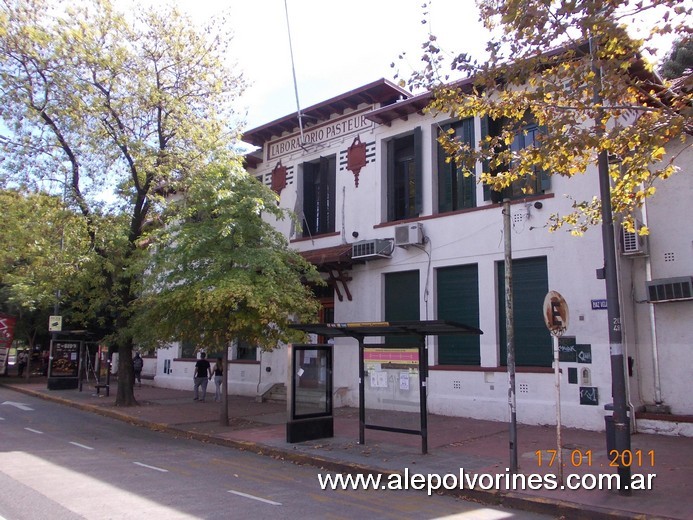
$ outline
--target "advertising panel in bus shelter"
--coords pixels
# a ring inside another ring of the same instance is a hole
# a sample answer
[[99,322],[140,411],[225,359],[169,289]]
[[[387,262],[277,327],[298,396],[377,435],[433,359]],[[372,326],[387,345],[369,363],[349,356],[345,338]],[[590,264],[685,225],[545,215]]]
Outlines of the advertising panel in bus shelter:
[[78,387],[80,354],[81,348],[81,341],[69,340],[55,340],[51,342],[51,351],[48,378],[48,389],[52,390],[65,389],[73,389]]

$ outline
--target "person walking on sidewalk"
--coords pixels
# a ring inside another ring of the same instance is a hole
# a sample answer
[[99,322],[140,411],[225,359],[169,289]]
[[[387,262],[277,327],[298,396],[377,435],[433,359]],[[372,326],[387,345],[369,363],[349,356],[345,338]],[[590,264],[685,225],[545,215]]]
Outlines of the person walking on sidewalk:
[[[205,401],[207,385],[208,381],[211,380],[212,375],[210,363],[206,359],[206,355],[203,351],[195,366],[194,379],[194,400],[199,400],[203,403]],[[201,398],[199,396],[198,389],[202,387]]]
[[22,377],[23,375],[24,370],[27,364],[28,357],[26,353],[27,352],[23,350],[18,354],[17,359],[17,361],[18,377]]
[[143,367],[143,360],[137,351],[133,360],[133,368],[134,370],[133,387],[136,381],[141,388],[141,375]]
[[47,376],[48,375],[48,371],[50,360],[50,355],[49,350],[46,350],[42,351],[41,359],[42,363],[42,372],[43,376]]
[[220,401],[221,399],[221,390],[224,372],[223,361],[221,357],[218,357],[213,370],[215,386],[215,402]]

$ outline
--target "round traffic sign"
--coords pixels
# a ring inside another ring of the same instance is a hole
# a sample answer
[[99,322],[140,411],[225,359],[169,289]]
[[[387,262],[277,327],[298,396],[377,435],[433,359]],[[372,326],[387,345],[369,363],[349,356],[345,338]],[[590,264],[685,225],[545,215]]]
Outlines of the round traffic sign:
[[544,320],[547,327],[552,334],[558,336],[562,335],[567,330],[569,323],[569,312],[567,303],[560,293],[553,291],[549,291],[544,299],[543,310]]

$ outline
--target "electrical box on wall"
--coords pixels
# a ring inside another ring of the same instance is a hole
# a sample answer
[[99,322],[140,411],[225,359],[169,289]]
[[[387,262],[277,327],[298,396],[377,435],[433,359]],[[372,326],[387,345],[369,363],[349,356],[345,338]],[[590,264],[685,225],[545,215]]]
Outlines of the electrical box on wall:
[[423,225],[420,223],[412,223],[410,224],[395,226],[395,245],[401,247],[407,247],[411,245],[419,245],[424,243]]

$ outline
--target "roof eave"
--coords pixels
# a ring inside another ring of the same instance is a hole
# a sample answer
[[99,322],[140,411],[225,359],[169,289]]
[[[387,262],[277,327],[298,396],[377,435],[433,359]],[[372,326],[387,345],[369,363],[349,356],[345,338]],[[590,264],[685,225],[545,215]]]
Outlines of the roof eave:
[[[401,98],[410,98],[412,94],[399,86],[383,78],[339,95],[301,110],[302,121],[309,120],[322,121],[327,120],[335,114],[341,114],[350,109],[356,110],[361,104],[383,104],[388,105],[394,103]],[[261,147],[264,143],[287,132],[292,132],[299,128],[299,120],[298,113],[293,113],[253,129],[248,130],[243,133],[242,140],[252,145]]]

